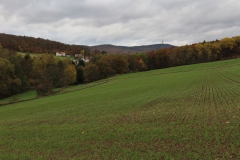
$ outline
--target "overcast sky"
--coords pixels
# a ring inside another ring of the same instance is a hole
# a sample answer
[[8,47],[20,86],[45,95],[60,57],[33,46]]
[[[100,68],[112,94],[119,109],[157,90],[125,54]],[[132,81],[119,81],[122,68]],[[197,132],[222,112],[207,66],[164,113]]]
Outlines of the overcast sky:
[[0,0],[0,33],[37,37],[58,41],[69,44],[91,45],[108,44],[132,46],[137,45],[144,45],[162,43],[162,38],[165,43],[179,46],[199,42],[220,39],[240,35],[240,0]]

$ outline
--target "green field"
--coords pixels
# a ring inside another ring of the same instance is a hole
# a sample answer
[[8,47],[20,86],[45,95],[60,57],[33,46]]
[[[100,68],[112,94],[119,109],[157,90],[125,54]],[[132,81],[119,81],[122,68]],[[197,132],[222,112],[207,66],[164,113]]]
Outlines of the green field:
[[68,93],[17,103],[6,105],[0,107],[0,159],[77,159],[183,159],[240,159],[240,59],[184,66],[152,71],[121,75],[107,79],[102,83],[98,82],[67,88]]
[[[62,60],[67,58],[71,60],[71,61],[75,58],[73,57],[65,57],[55,56],[55,55],[54,53],[54,57],[59,59]],[[32,58],[35,57],[37,57],[43,55],[45,54],[36,53],[29,53]],[[17,52],[19,55],[24,56],[28,53],[18,52]],[[52,54],[44,53],[48,55],[50,55]]]

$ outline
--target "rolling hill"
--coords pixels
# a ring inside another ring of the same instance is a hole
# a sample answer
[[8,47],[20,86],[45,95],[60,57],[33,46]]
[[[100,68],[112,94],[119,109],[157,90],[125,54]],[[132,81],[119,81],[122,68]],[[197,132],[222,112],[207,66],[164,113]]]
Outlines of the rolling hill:
[[148,52],[154,50],[156,50],[162,48],[170,48],[174,46],[167,44],[155,44],[151,45],[135,46],[130,47],[124,46],[118,46],[107,44],[93,46],[81,45],[74,45],[66,44],[59,42],[41,38],[38,38],[25,36],[9,35],[11,34],[0,33],[0,43],[3,48],[20,52],[39,53],[55,53],[58,51],[64,51],[69,54],[71,55],[78,54],[81,50],[85,50],[85,54],[89,54],[90,50],[93,51],[96,49],[102,51],[107,51],[107,53],[112,53],[116,54],[127,53],[125,54],[131,53]]
[[163,48],[170,48],[175,46],[168,44],[156,44],[150,45],[134,46],[129,47],[127,46],[119,46],[108,44],[104,44],[106,45],[102,45],[90,46],[90,50],[93,51],[96,49],[101,51],[105,51],[110,54],[128,54],[133,53],[148,52],[153,50],[157,50]]
[[158,70],[121,75],[97,82],[66,88],[66,93],[23,102],[5,105],[0,107],[0,159],[116,159],[240,159],[240,138],[239,133],[240,119],[240,75],[239,71],[240,59],[198,64]]

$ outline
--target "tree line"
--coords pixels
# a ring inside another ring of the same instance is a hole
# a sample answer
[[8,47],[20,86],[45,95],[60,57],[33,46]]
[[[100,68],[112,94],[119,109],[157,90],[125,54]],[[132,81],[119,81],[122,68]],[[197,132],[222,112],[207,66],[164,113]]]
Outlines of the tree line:
[[91,59],[90,63],[85,67],[85,78],[87,78],[91,81],[102,79],[116,74],[120,74],[132,72],[136,72],[149,70],[166,68],[171,67],[185,65],[207,62],[209,62],[227,59],[240,57],[240,36],[229,38],[223,38],[222,40],[218,40],[207,42],[203,42],[190,45],[186,45],[179,47],[174,47],[167,49],[161,49],[153,51],[146,53],[142,53],[119,55],[111,55],[94,54]]
[[209,62],[226,59],[235,58],[240,56],[240,36],[230,38],[226,38],[219,40],[199,43],[166,49],[161,49],[147,53],[125,54],[120,55],[115,54],[91,53],[91,57],[90,62],[85,64],[82,60],[78,59],[79,63],[74,63],[67,58],[61,60],[50,54],[47,54],[35,57],[31,57],[29,53],[24,56],[22,56],[13,51],[1,48],[0,46],[0,98],[4,98],[31,89],[36,89],[39,95],[47,95],[52,93],[53,88],[57,88],[86,82],[90,82],[110,77],[119,74],[124,74],[134,72],[138,72],[150,70],[198,63]]

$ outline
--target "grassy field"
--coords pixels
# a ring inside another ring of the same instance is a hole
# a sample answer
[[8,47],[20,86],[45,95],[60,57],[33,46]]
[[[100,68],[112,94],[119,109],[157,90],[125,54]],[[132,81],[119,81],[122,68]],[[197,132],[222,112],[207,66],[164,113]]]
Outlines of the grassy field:
[[[75,59],[73,58],[75,57],[65,57],[55,56],[55,58],[57,58],[61,60],[68,58],[71,60]],[[45,54],[33,53],[29,53],[31,57],[37,57]],[[19,55],[24,56],[28,53],[18,52]],[[46,52],[46,54],[47,54],[47,53]]]
[[240,159],[240,59],[225,61],[185,66],[123,75],[108,79],[102,83],[97,82],[85,87],[84,85],[68,88],[68,93],[7,105],[0,107],[0,159],[106,159],[223,159]]

